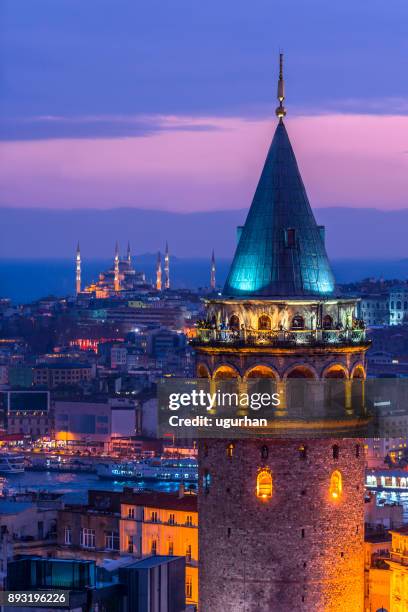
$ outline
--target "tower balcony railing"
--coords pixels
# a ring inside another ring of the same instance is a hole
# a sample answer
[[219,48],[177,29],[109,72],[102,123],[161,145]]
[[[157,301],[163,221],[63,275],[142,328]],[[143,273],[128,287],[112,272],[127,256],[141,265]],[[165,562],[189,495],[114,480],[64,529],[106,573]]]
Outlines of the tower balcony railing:
[[366,339],[365,329],[356,328],[352,329],[306,329],[274,330],[232,329],[198,328],[196,336],[191,343],[198,345],[211,345],[262,346],[317,346],[340,345],[349,346],[365,343]]

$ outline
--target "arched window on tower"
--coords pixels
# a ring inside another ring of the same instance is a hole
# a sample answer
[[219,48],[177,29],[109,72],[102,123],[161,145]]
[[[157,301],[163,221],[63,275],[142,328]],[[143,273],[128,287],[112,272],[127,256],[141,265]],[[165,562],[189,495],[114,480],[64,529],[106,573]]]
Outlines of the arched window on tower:
[[337,500],[341,497],[342,491],[342,476],[340,471],[336,470],[331,474],[330,483],[330,491],[329,489],[330,496],[333,500]]
[[231,443],[227,445],[226,452],[228,458],[232,458],[233,457],[235,445],[232,443]]
[[399,310],[401,310],[402,306],[402,305],[401,301],[397,301],[396,305],[396,309]]
[[264,444],[261,448],[261,457],[264,461],[265,460],[268,458],[269,452],[268,447],[265,445]]
[[333,327],[333,320],[331,316],[329,315],[325,315],[323,319],[323,328],[326,329],[332,329]]
[[270,330],[271,328],[271,321],[269,316],[265,315],[261,315],[258,320],[258,329],[261,330]]
[[237,330],[236,331],[240,329],[240,321],[238,316],[236,315],[232,315],[229,320],[229,325],[230,329],[235,330]]
[[340,449],[338,445],[336,444],[332,446],[333,459],[337,460],[338,458],[339,460]]
[[266,501],[272,497],[273,487],[272,476],[271,471],[267,468],[262,468],[258,473],[257,477],[256,488],[256,496],[260,499]]
[[295,315],[292,320],[292,326],[291,324],[292,329],[304,329],[305,325],[304,322],[304,318],[300,315]]

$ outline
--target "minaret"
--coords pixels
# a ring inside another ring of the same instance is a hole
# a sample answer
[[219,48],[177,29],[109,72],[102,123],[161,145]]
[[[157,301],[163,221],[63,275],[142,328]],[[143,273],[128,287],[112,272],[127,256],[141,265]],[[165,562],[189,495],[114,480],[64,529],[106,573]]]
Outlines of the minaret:
[[[305,429],[305,423],[294,423],[290,436],[278,435],[276,429],[263,428],[261,434],[234,440],[217,437],[199,441],[199,610],[215,612],[281,611],[360,612],[364,611],[364,485],[365,463],[362,438],[351,437],[362,432],[346,417],[333,424],[325,416]],[[284,122],[284,92],[281,54],[278,92],[279,106],[276,113],[279,120],[234,257],[222,296],[206,300],[207,319],[194,342],[197,377],[209,379],[211,389],[216,389],[219,381],[236,379],[238,389],[268,382],[255,379],[269,379],[284,396],[292,379],[339,380],[344,411],[356,415],[364,408],[364,380],[366,376],[366,352],[369,346],[355,316],[357,300],[337,293],[321,230],[314,217]],[[288,395],[301,412],[310,397]],[[326,437],[316,437],[317,428],[325,431]]]
[[211,266],[210,285],[211,288],[214,292],[216,288],[216,270],[215,257],[214,250],[212,251]]
[[168,244],[166,240],[165,256],[164,259],[164,266],[165,282],[164,286],[166,290],[170,288],[170,272],[169,253]]
[[114,291],[119,293],[120,289],[120,284],[119,263],[119,249],[117,241],[116,244],[115,248],[114,267]]
[[161,258],[161,254],[159,250],[157,257],[156,270],[156,290],[161,292],[162,288],[162,271]]
[[81,261],[80,246],[78,241],[76,252],[76,294],[78,295],[81,291]]
[[131,254],[130,243],[128,240],[127,253],[127,262],[130,268],[132,263]]

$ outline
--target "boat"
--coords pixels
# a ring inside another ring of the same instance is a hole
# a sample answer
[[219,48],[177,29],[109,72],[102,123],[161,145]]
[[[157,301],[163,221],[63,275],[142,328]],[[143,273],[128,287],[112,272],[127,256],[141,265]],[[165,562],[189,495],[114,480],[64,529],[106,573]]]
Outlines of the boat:
[[25,460],[24,456],[11,453],[0,453],[0,474],[19,474],[24,473],[25,467]]
[[95,465],[89,461],[83,461],[77,458],[66,457],[62,457],[58,455],[53,455],[49,457],[39,458],[32,458],[30,466],[27,469],[31,471],[63,472],[66,473],[96,473]]
[[100,479],[141,481],[145,480],[179,482],[197,482],[198,478],[198,467],[196,458],[187,457],[178,459],[156,458],[151,458],[139,461],[131,461],[120,463],[111,462],[99,464],[97,468],[97,474]]

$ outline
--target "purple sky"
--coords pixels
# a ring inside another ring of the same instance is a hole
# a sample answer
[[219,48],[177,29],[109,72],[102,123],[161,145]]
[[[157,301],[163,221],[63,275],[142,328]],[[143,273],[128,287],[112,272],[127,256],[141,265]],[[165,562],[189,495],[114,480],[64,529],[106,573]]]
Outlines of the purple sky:
[[275,125],[277,58],[280,47],[284,48],[288,115],[287,125],[313,206],[341,205],[390,209],[408,207],[408,119],[407,38],[408,6],[406,0],[393,0],[392,9],[383,1],[330,3],[322,0],[293,0],[279,5],[269,0],[208,0],[203,4],[190,0],[38,0],[3,0],[1,11],[0,177],[2,206],[64,208],[129,206],[184,211],[248,207]]

